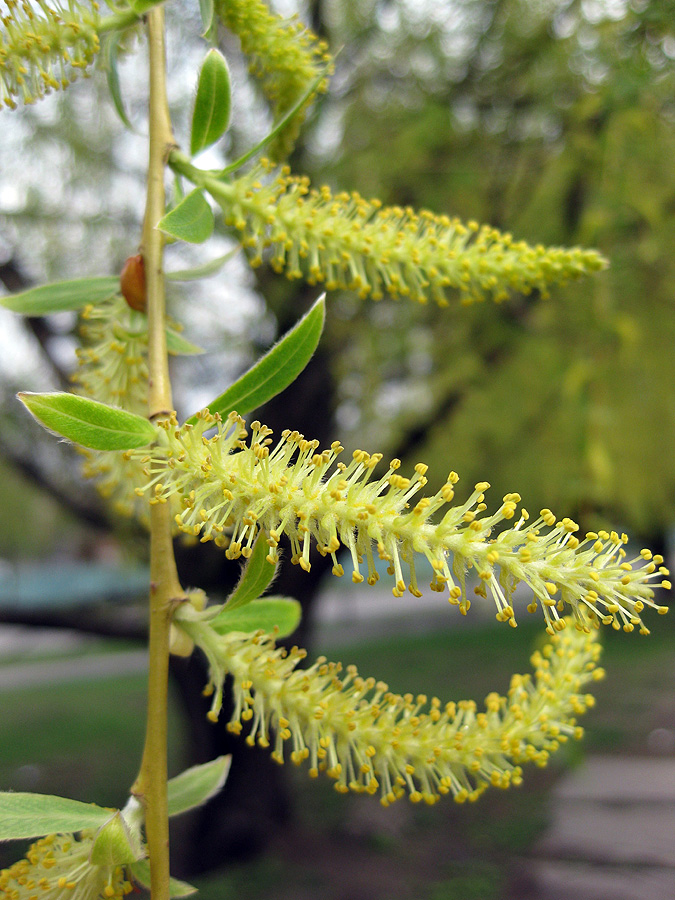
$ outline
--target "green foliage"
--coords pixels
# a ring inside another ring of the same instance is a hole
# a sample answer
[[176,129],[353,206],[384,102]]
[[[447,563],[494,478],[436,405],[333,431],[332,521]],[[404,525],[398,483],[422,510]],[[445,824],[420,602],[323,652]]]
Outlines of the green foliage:
[[[150,890],[151,885],[150,864],[149,860],[140,860],[133,863],[129,868],[135,882],[141,887]],[[194,895],[198,889],[183,881],[172,877],[169,881],[169,896],[172,900]]]
[[232,756],[223,756],[202,765],[194,766],[168,781],[168,811],[170,817],[176,816],[202,805],[221,790],[228,776]]
[[0,305],[14,312],[27,316],[41,316],[68,310],[78,310],[89,304],[98,305],[115,295],[119,289],[119,278],[104,276],[93,278],[86,278],[44,285],[23,292],[0,297]]
[[0,796],[0,840],[12,840],[30,838],[50,833],[76,831],[86,828],[97,829],[111,819],[111,811],[89,804],[61,797],[19,792],[9,793],[2,792]]
[[273,580],[276,570],[276,566],[267,560],[268,552],[267,542],[262,534],[256,540],[239,582],[227,601],[227,612],[244,606],[263,595]]
[[[90,861],[93,865],[111,867],[131,865],[145,853],[138,838],[135,842],[130,830],[121,813],[117,810],[98,830],[94,838],[90,853]],[[132,845],[136,843],[136,848]],[[76,828],[71,830],[80,830]]]
[[148,420],[133,413],[111,407],[100,402],[72,394],[59,392],[43,394],[22,392],[18,397],[35,418],[48,429],[82,446],[99,450],[125,450],[145,446],[157,437],[156,430]]
[[[322,295],[305,315],[274,347],[222,394],[205,405],[210,414],[226,418],[234,410],[246,413],[261,406],[289,386],[307,366],[317,347],[322,333],[325,319],[325,295]],[[187,420],[187,424],[195,424],[197,420],[196,414]]]
[[234,632],[250,633],[260,631],[277,635],[280,639],[291,635],[298,627],[301,617],[301,606],[297,601],[281,597],[267,597],[253,600],[244,607],[232,608],[227,604],[210,624],[219,635]]
[[214,228],[214,217],[211,208],[200,189],[195,189],[181,200],[172,210],[163,217],[158,226],[161,230],[171,237],[191,243],[203,243],[212,235]]
[[231,90],[229,69],[225,58],[216,50],[212,48],[207,54],[200,70],[196,95],[193,111],[190,144],[190,152],[193,157],[220,139],[229,125],[231,104]]

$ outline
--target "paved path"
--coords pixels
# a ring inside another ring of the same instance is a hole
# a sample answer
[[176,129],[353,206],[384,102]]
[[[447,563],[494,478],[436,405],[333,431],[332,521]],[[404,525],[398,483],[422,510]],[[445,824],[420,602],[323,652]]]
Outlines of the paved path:
[[17,663],[0,666],[0,691],[17,690],[40,685],[64,683],[69,681],[98,679],[119,675],[133,674],[147,670],[147,652],[143,650],[80,657]]
[[534,849],[535,858],[523,864],[528,870],[528,900],[675,900],[675,758],[598,757],[590,757],[580,768],[564,777],[552,794],[552,818],[548,829]]

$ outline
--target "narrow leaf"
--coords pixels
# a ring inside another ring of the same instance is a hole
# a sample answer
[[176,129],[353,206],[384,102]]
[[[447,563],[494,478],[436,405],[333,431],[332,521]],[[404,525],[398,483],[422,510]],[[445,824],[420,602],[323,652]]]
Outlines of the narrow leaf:
[[24,392],[17,395],[34,417],[47,429],[83,446],[100,450],[122,450],[142,447],[152,442],[156,436],[156,429],[148,420],[138,415],[80,396],[64,392],[44,393],[32,393]]
[[219,140],[225,132],[229,124],[231,107],[231,87],[229,69],[225,58],[217,49],[213,48],[208,51],[200,70],[192,120],[190,151],[193,157]]
[[[325,321],[325,293],[315,303],[306,315],[264,356],[249,370],[222,394],[206,406],[212,414],[219,413],[224,419],[233,409],[242,415],[260,406],[282,391],[294,381],[310,360],[319,342]],[[197,421],[195,414],[187,420],[191,425]]]
[[305,92],[298,100],[282,117],[278,122],[274,124],[272,129],[266,136],[243,155],[218,173],[218,178],[224,178],[239,168],[252,158],[276,137],[305,105],[310,98],[317,90],[326,77],[324,72],[313,81]]
[[201,189],[197,188],[184,197],[182,201],[163,217],[157,225],[160,230],[174,238],[191,243],[202,243],[210,237],[214,228],[214,217],[212,209],[203,195]]
[[63,832],[76,832],[86,828],[97,829],[111,818],[111,810],[74,800],[57,796],[29,793],[1,792],[0,797],[0,840],[27,839],[47,834]]
[[[145,859],[136,862],[129,866],[133,879],[142,887],[149,890],[151,886],[150,865],[149,860]],[[189,896],[197,892],[198,889],[187,883],[174,878],[170,878],[169,883],[169,895],[172,900]]]
[[205,352],[202,348],[188,341],[180,333],[167,327],[166,332],[167,347],[168,351],[171,355],[199,355]]
[[165,276],[168,281],[190,281],[202,279],[218,273],[226,262],[228,261],[239,252],[240,247],[236,247],[225,254],[198,266],[189,269],[166,272]]
[[276,566],[267,561],[268,547],[265,535],[261,533],[256,540],[251,554],[238,585],[227,600],[226,609],[230,611],[243,606],[260,597],[269,586],[274,578]]
[[119,291],[119,278],[112,276],[104,276],[51,283],[19,293],[0,297],[0,305],[12,311],[28,316],[40,316],[67,310],[77,310],[88,304],[96,305],[109,298]]
[[227,604],[211,624],[216,631],[222,634],[235,631],[249,633],[261,630],[281,638],[288,636],[297,628],[301,618],[301,605],[295,600],[282,597],[269,597],[251,601],[248,605],[242,608],[231,610]]
[[215,7],[214,0],[199,0],[199,5],[203,28],[202,37],[209,39],[211,38],[215,24]]
[[204,764],[191,767],[168,782],[168,809],[170,818],[202,805],[221,790],[227,778],[231,762],[231,755],[225,755]]
[[107,42],[107,59],[106,72],[108,87],[110,92],[114,107],[120,119],[127,129],[134,133],[137,133],[135,129],[127,115],[122,96],[118,67],[118,56],[121,34],[117,33],[113,33]]

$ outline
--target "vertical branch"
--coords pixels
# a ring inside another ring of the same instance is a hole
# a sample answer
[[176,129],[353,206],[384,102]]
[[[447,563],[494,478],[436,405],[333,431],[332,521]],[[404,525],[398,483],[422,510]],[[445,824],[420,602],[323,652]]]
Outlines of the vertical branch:
[[173,144],[173,138],[167,100],[164,25],[163,7],[159,6],[148,12],[149,78],[150,93],[149,106],[149,160],[146,205],[141,248],[144,261],[147,288],[149,343],[149,415],[151,419],[163,415],[168,415],[172,410],[171,388],[169,379],[165,327],[165,292],[163,268],[163,255],[164,237],[156,227],[165,210],[165,195],[164,180],[166,159]]
[[[154,501],[150,513],[150,594],[148,702],[145,743],[139,774],[132,789],[145,808],[146,833],[150,863],[152,900],[169,900],[169,845],[167,795],[167,730],[169,635],[173,608],[184,597],[177,574],[172,544],[170,510],[169,504]],[[173,140],[167,100],[163,9],[157,5],[147,14],[150,78],[149,120],[150,134],[147,196],[141,248],[146,272],[149,347],[149,378],[148,413],[151,420],[166,417],[172,409],[165,327],[165,299],[163,265],[163,237],[156,227],[165,210],[164,170],[167,156]]]

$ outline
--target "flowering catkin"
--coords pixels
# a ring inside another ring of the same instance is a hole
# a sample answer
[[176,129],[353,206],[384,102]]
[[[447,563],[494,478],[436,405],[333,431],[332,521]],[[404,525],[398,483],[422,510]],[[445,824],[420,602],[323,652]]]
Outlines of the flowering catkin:
[[[81,313],[80,334],[84,345],[77,352],[79,366],[72,378],[76,391],[88,397],[144,416],[147,412],[148,368],[147,359],[147,320],[145,315],[131,309],[121,296],[115,296],[95,306],[86,306]],[[132,515],[144,521],[148,514],[147,502],[138,496],[133,489],[144,482],[142,467],[137,460],[127,459],[115,451],[88,450],[81,451],[85,457],[84,476],[97,479],[97,487],[102,496],[109,500],[118,513]]]
[[106,866],[91,864],[90,858],[95,836],[94,832],[84,831],[77,837],[71,834],[56,834],[41,838],[29,847],[25,857],[0,873],[0,896],[5,900],[35,900],[38,896],[44,900],[123,900],[133,889],[123,866]]
[[[351,558],[353,582],[378,581],[373,552],[388,563],[396,597],[406,591],[405,568],[411,594],[420,596],[414,558],[426,557],[434,572],[431,589],[448,592],[450,601],[466,613],[470,605],[466,592],[466,571],[473,568],[481,582],[480,593],[493,596],[498,620],[516,624],[512,593],[522,580],[534,593],[528,611],[542,608],[549,634],[564,627],[561,615],[568,609],[585,629],[588,620],[648,633],[640,615],[646,606],[666,613],[667,607],[656,604],[650,581],[668,575],[661,558],[645,550],[633,560],[626,560],[626,536],[608,532],[589,533],[581,540],[575,534],[579,527],[567,517],[560,521],[547,509],[532,522],[524,509],[513,525],[496,534],[495,526],[506,520],[515,520],[519,494],[507,494],[495,512],[489,514],[485,501],[486,482],[477,484],[467,501],[452,505],[458,476],[452,471],[437,494],[412,501],[427,482],[425,465],[417,464],[410,479],[399,474],[400,461],[395,459],[379,478],[373,472],[383,456],[356,450],[347,464],[337,459],[343,449],[338,442],[318,453],[318,443],[286,429],[274,447],[267,427],[253,421],[249,442],[243,419],[232,412],[225,423],[207,412],[199,413],[196,424],[179,427],[175,417],[161,423],[154,448],[129,451],[124,456],[145,466],[146,484],[136,492],[150,495],[150,502],[170,502],[181,509],[174,518],[180,530],[224,547],[229,558],[248,557],[258,533],[265,532],[270,549],[268,559],[276,563],[282,534],[290,540],[293,562],[309,571],[312,549],[332,556],[334,575],[344,574],[336,553],[343,547]],[[669,588],[669,581],[654,585]]]
[[217,719],[222,697],[223,681],[229,673],[233,680],[234,710],[228,729],[237,734],[247,729],[246,743],[273,747],[273,759],[282,763],[287,755],[296,765],[307,761],[311,777],[323,771],[335,781],[336,790],[379,794],[385,806],[407,793],[412,801],[436,802],[442,795],[451,794],[456,801],[474,800],[490,785],[504,788],[521,782],[521,763],[530,762],[545,766],[549,755],[570,737],[582,737],[575,719],[593,704],[593,698],[583,692],[586,684],[604,675],[596,666],[601,647],[582,629],[568,628],[532,657],[534,675],[513,675],[507,697],[490,692],[485,701],[485,712],[478,711],[474,701],[442,704],[438,698],[395,694],[382,682],[360,676],[353,665],[346,668],[321,658],[308,669],[297,667],[306,654],[304,650],[277,648],[269,634],[216,633],[206,622],[178,621],[209,659],[211,681],[206,693],[215,692],[210,718]]
[[550,285],[561,284],[605,267],[604,259],[595,251],[531,246],[493,228],[460,221],[426,211],[416,212],[410,208],[384,207],[376,200],[366,200],[356,192],[333,195],[328,187],[313,189],[305,176],[292,176],[286,167],[270,177],[270,164],[265,162],[231,182],[210,178],[204,179],[204,186],[223,207],[225,220],[242,234],[242,244],[251,250],[251,263],[260,264],[266,251],[270,250],[272,268],[292,279],[305,278],[311,283],[323,283],[328,290],[349,289],[378,300],[386,293],[394,297],[405,296],[422,303],[430,299],[446,306],[448,290],[458,290],[463,303],[490,297],[499,302],[514,292],[528,293],[535,288],[545,293]]
[[99,39],[97,34],[98,16],[98,3],[92,3],[90,8],[72,0],[3,0],[8,12],[0,17],[0,105],[15,109],[17,101],[30,104],[52,91],[67,87],[93,60],[99,49]]
[[[323,73],[326,77],[317,87],[317,91],[326,91],[332,65],[326,44],[301,23],[297,16],[286,18],[273,14],[261,0],[216,0],[215,11],[227,27],[239,37],[243,52],[249,57],[251,72],[258,81],[277,118],[292,108]],[[305,106],[267,148],[271,156],[280,162],[288,156],[299,133],[310,98]]]

